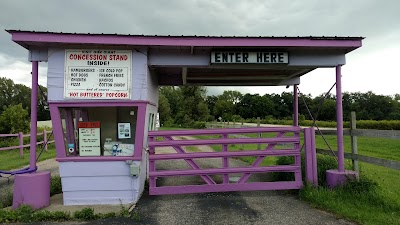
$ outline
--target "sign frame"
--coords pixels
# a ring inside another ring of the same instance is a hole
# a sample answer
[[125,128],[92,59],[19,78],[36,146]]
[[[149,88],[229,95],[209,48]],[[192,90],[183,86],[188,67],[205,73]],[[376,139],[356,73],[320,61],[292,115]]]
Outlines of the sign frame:
[[[112,99],[129,100],[132,96],[132,75],[133,57],[132,50],[97,49],[65,49],[64,60],[64,86],[63,95],[64,99]],[[97,82],[92,82],[89,80],[94,80]],[[84,87],[80,87],[83,83]],[[80,85],[77,87],[72,85]],[[72,75],[76,76],[78,77],[72,77]],[[85,82],[87,78],[89,81]]]
[[285,65],[289,64],[289,52],[285,51],[210,51],[210,64],[249,64],[270,65]]

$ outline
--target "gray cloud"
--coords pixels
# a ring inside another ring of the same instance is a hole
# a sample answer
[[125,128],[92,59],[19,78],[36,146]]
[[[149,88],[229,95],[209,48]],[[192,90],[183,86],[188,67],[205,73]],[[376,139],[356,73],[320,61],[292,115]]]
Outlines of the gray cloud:
[[351,54],[356,58],[369,53],[399,45],[400,35],[399,23],[400,19],[400,0],[350,0],[346,1],[290,0],[248,0],[244,1],[226,0],[171,0],[167,1],[157,0],[152,1],[126,0],[108,1],[88,0],[84,1],[78,0],[33,0],[29,1],[13,0],[1,0],[0,5],[0,53],[21,61],[27,61],[27,51],[11,41],[11,37],[4,29],[14,29],[65,32],[100,33],[145,34],[198,35],[233,35],[266,36],[270,35],[281,36],[307,36],[311,35],[340,36],[365,36],[364,47]]

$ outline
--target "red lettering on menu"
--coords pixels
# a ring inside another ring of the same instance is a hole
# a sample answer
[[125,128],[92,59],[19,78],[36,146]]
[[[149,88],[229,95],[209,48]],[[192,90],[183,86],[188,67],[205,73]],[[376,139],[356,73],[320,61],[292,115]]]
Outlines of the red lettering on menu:
[[100,128],[100,122],[98,121],[94,121],[96,122],[78,122],[78,128]]

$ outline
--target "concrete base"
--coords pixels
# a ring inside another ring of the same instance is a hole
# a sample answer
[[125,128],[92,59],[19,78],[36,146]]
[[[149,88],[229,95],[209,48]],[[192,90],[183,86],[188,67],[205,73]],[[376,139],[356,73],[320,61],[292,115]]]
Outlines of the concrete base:
[[117,214],[121,212],[123,206],[126,209],[131,209],[136,206],[134,205],[136,204],[129,204],[107,205],[75,205],[67,206],[63,204],[63,194],[59,194],[52,196],[50,199],[51,204],[47,207],[46,207],[41,210],[47,210],[53,212],[57,211],[61,211],[68,212],[72,214],[77,211],[81,210],[85,208],[92,208],[96,214],[99,213],[111,213],[113,212]]
[[359,175],[358,172],[354,171],[347,170],[343,172],[339,172],[338,170],[327,170],[326,173],[326,180],[328,187],[334,188],[335,187],[345,184],[347,180],[352,179],[358,179]]
[[50,172],[44,171],[40,172],[25,174],[19,174],[15,175],[14,185],[13,202],[12,208],[14,209],[18,208],[22,204],[30,205],[33,209],[39,209],[50,205]]

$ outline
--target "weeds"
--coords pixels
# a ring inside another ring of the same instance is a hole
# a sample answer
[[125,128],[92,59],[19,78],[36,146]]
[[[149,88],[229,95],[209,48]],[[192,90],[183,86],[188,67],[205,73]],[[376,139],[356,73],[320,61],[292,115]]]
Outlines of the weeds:
[[140,221],[141,219],[139,213],[136,211],[130,214],[127,208],[121,205],[121,209],[119,213],[112,212],[103,214],[104,213],[95,213],[93,208],[85,208],[81,210],[75,212],[71,215],[69,212],[59,211],[51,212],[47,210],[35,211],[29,206],[25,205],[21,205],[18,209],[14,210],[10,210],[0,209],[0,223],[15,223],[20,222],[27,223],[36,222],[40,222],[59,221],[57,222],[74,220],[85,221],[89,221],[93,220],[120,217],[130,218],[135,221]]

